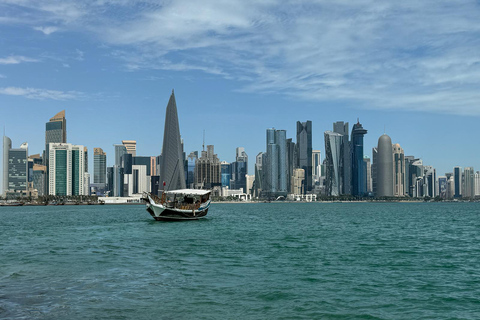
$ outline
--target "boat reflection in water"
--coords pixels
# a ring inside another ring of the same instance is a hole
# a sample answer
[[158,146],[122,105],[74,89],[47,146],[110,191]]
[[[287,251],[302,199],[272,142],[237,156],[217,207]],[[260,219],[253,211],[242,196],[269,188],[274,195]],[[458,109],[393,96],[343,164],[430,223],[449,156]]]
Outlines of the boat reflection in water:
[[145,193],[143,199],[146,203],[146,209],[156,221],[170,221],[193,220],[197,220],[206,216],[211,203],[210,196],[211,190],[193,189],[180,189],[180,190],[163,191],[161,198],[150,193]]

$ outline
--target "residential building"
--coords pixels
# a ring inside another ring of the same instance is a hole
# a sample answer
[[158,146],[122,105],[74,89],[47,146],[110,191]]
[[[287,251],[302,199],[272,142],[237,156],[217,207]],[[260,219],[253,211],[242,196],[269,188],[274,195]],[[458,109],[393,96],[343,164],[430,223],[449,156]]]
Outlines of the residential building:
[[84,151],[84,147],[79,145],[74,145],[67,143],[49,143],[49,183],[49,195],[69,196],[74,195],[84,195],[85,190],[84,186],[85,180]]

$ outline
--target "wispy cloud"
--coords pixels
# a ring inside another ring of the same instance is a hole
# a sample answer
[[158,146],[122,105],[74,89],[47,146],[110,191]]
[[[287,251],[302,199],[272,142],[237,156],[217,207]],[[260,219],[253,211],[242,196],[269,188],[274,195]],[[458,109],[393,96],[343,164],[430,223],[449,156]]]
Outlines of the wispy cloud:
[[34,27],[33,29],[37,31],[39,31],[45,34],[45,35],[49,35],[59,30],[59,28],[57,27],[49,26],[47,27]]
[[2,74],[0,74],[0,78],[6,78],[6,76]]
[[5,58],[0,58],[0,64],[6,64],[4,65],[11,64],[19,64],[25,62],[39,62],[40,60],[23,56],[9,56]]
[[[480,6],[476,1],[465,1],[407,0],[399,2],[380,2],[372,0],[347,1],[343,0],[287,0],[280,2],[269,0],[233,0],[222,2],[212,0],[144,1],[123,1],[100,0],[95,1],[49,0],[39,2],[32,0],[0,0],[10,8],[21,7],[37,12],[42,19],[37,25],[54,24],[63,30],[74,30],[93,34],[112,49],[112,55],[129,71],[152,69],[183,71],[200,71],[240,83],[238,90],[250,93],[270,93],[293,96],[308,100],[323,102],[340,100],[357,107],[380,109],[403,109],[447,113],[479,114],[477,90],[480,85],[480,25],[478,21]],[[84,59],[83,51],[77,50],[77,60]]]
[[6,87],[0,88],[0,94],[7,95],[18,96],[22,96],[30,99],[45,100],[49,99],[54,100],[73,100],[81,98],[85,95],[81,92],[73,91],[62,91],[33,88]]

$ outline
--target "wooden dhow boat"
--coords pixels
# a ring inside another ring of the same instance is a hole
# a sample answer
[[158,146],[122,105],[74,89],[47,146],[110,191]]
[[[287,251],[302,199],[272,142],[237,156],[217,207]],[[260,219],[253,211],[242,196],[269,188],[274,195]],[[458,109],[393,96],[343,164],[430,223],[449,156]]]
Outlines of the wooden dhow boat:
[[143,199],[146,204],[146,209],[156,221],[172,221],[193,220],[197,220],[206,216],[211,202],[210,197],[211,191],[209,190],[197,189],[182,189],[178,190],[164,191],[160,197],[154,195],[150,193],[145,193]]

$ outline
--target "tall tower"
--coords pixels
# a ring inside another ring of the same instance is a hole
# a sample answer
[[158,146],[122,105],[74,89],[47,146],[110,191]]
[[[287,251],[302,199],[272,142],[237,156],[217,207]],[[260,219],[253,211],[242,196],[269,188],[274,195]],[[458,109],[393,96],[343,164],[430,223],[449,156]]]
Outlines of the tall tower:
[[94,183],[106,184],[106,153],[100,148],[94,148]]
[[462,168],[457,166],[458,167],[454,167],[453,178],[454,176],[454,198],[459,198],[461,197],[463,192],[462,187]]
[[161,157],[160,174],[160,182],[166,184],[165,189],[170,190],[182,189],[186,188],[183,160],[183,153],[181,141],[177,109],[174,93],[173,89],[166,110],[163,144]]
[[352,194],[352,176],[351,149],[351,145],[349,139],[349,122],[338,121],[338,122],[333,123],[333,132],[338,133],[342,136],[341,145],[340,168],[340,175],[341,179],[340,181],[339,190],[340,194]]
[[324,132],[325,142],[325,183],[326,191],[327,195],[333,196],[337,196],[341,194],[341,167],[342,145],[343,135],[335,132],[329,131]]
[[378,159],[378,163],[376,164],[377,178],[377,197],[391,197],[394,195],[393,188],[393,154],[391,138],[388,135],[384,134],[378,139]]
[[65,110],[58,113],[47,122],[45,128],[45,152],[43,157],[44,165],[46,166],[47,172],[46,178],[45,182],[46,184],[44,188],[44,194],[49,194],[50,187],[48,186],[49,180],[49,172],[50,168],[49,161],[49,143],[65,143],[67,142]]
[[303,122],[297,121],[297,168],[304,169],[304,177],[303,188],[304,194],[312,190],[312,150],[313,152],[312,143],[312,122],[310,121]]
[[364,168],[364,136],[367,132],[357,120],[357,123],[353,125],[351,136],[352,146],[353,150],[352,155],[352,195],[357,196],[363,196],[366,192],[365,184],[366,178]]
[[[45,140],[46,146],[50,143],[67,143],[66,134],[66,126],[65,109],[64,111],[59,112],[46,123]],[[46,149],[48,151],[48,145]]]
[[267,147],[262,167],[263,169],[265,178],[263,187],[263,191],[269,196],[274,197],[282,195],[282,196],[286,196],[288,192],[288,164],[287,147],[286,130],[278,130],[271,128],[267,130]]
[[85,191],[84,185],[85,181],[84,146],[60,143],[49,143],[49,179],[48,183],[49,187],[48,192],[49,195],[60,195],[64,196],[77,195],[84,195]]
[[405,160],[404,151],[398,143],[392,146],[393,150],[394,164],[394,196],[401,197],[405,196]]
[[3,185],[2,183],[3,189],[3,194],[5,194],[8,189],[8,166],[9,160],[8,162],[9,156],[9,151],[12,147],[12,142],[10,138],[4,135],[3,138]]

